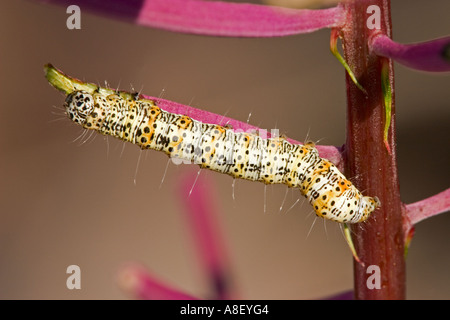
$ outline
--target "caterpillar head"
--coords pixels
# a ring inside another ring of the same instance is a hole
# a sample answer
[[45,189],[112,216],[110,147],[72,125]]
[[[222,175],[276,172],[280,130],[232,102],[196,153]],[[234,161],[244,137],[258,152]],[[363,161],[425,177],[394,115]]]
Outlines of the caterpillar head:
[[358,221],[351,221],[354,222],[361,222],[367,220],[371,213],[377,208],[381,206],[381,204],[378,198],[376,197],[363,196],[360,200],[359,206],[359,210]]
[[66,112],[69,118],[73,121],[79,124],[83,125],[85,121],[87,116],[94,110],[94,100],[91,94],[85,91],[74,91],[67,96],[65,103]]

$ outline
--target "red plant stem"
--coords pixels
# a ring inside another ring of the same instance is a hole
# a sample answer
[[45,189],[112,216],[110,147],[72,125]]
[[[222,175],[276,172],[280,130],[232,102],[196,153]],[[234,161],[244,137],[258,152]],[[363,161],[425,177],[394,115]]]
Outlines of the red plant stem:
[[[395,137],[395,117],[394,96],[392,98],[392,116],[388,139],[388,144],[392,153],[388,152],[383,140],[383,133],[385,120],[384,101],[381,79],[383,58],[375,55],[368,47],[368,39],[375,32],[391,36],[390,0],[354,0],[344,3],[347,14],[347,23],[341,31],[345,58],[358,80],[367,92],[366,96],[346,74],[347,96],[347,135],[344,156],[346,176],[353,177],[354,184],[367,195],[379,197],[382,207],[377,209],[366,223],[352,226],[353,240],[357,252],[364,265],[354,262],[355,299],[405,299],[405,267],[404,254],[403,215],[400,197],[396,160]],[[366,13],[369,5],[377,5],[381,10],[381,30],[369,29],[366,23],[370,14]],[[380,267],[381,289],[370,289],[367,285],[368,277],[367,268],[370,264]],[[394,95],[393,78],[393,63],[389,61],[389,79],[391,88]]]

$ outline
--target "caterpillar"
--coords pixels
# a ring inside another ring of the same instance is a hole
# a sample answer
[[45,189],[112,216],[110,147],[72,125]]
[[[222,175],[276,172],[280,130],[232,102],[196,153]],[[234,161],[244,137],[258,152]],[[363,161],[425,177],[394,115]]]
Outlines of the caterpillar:
[[86,129],[95,130],[104,135],[109,135],[137,145],[141,148],[162,151],[170,157],[175,157],[197,164],[201,167],[243,179],[262,182],[266,184],[284,184],[292,188],[298,188],[311,204],[317,216],[341,223],[356,223],[365,221],[380,204],[376,197],[365,196],[339,171],[335,165],[326,159],[321,158],[313,142],[308,142],[302,145],[292,144],[282,137],[263,138],[258,133],[238,132],[228,127],[215,124],[202,123],[185,115],[172,113],[161,109],[153,100],[143,99],[140,95],[100,88],[92,85],[95,89],[83,90],[86,86],[78,88],[75,84],[71,90],[66,90],[67,95],[64,106],[69,119]]

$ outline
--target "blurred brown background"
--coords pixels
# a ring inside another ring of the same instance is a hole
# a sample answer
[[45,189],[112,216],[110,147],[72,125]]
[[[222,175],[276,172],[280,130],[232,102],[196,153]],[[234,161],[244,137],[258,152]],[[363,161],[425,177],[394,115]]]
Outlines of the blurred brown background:
[[[137,147],[120,142],[110,138],[108,142],[100,135],[87,143],[71,142],[81,134],[81,129],[60,115],[64,97],[48,85],[43,75],[43,64],[50,62],[70,75],[89,81],[129,90],[131,85],[144,93],[195,106],[245,121],[251,112],[251,123],[267,129],[278,128],[289,137],[302,140],[307,136],[325,145],[342,145],[345,133],[345,101],[344,70],[329,51],[329,29],[312,34],[270,39],[244,39],[216,38],[178,34],[146,28],[93,15],[82,10],[82,30],[67,30],[65,8],[28,1],[0,1],[0,8],[0,122],[0,189],[0,299],[119,299],[128,297],[118,287],[114,278],[119,267],[125,262],[140,261],[166,282],[188,293],[203,297],[208,289],[194,250],[177,189],[181,176],[197,174],[193,166],[169,166],[163,185],[158,189],[167,163],[166,155],[151,151],[143,153],[137,173],[137,184],[133,182],[140,151]],[[231,257],[232,270],[240,297],[254,299],[302,299],[322,297],[353,288],[351,256],[337,224],[318,220],[307,236],[314,219],[309,205],[297,206],[286,215],[285,210],[299,197],[297,193],[288,194],[284,212],[277,212],[285,195],[285,186],[267,187],[267,213],[263,213],[264,185],[237,180],[233,202],[231,177],[202,171],[212,183],[221,214],[222,227]],[[449,181],[449,162],[450,76],[414,72],[396,64],[396,96],[398,136],[398,159],[403,200],[408,204],[447,189]],[[449,213],[418,224],[407,260],[408,299],[450,299]],[[401,42],[421,41],[446,35],[450,29],[450,4],[448,0],[420,1],[392,0],[394,39]],[[82,273],[82,290],[66,289],[66,267],[72,264],[80,265]]]

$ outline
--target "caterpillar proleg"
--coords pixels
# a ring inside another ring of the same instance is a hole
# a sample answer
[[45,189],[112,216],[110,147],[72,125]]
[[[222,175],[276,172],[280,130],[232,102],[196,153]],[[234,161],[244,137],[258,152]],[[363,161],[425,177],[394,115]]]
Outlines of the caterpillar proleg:
[[161,109],[155,101],[144,98],[138,94],[110,90],[72,80],[55,69],[51,66],[47,66],[47,77],[51,84],[66,93],[65,108],[69,118],[86,129],[94,130],[104,135],[109,135],[137,145],[143,149],[151,149],[164,152],[170,157],[174,157],[197,164],[201,167],[239,178],[271,184],[285,184],[289,187],[299,189],[312,205],[317,216],[342,223],[355,223],[365,221],[380,204],[376,197],[365,196],[328,160],[320,157],[314,143],[308,142],[303,145],[293,144],[282,137],[264,137],[256,132],[239,132],[225,126],[200,122],[186,115],[174,113]]

